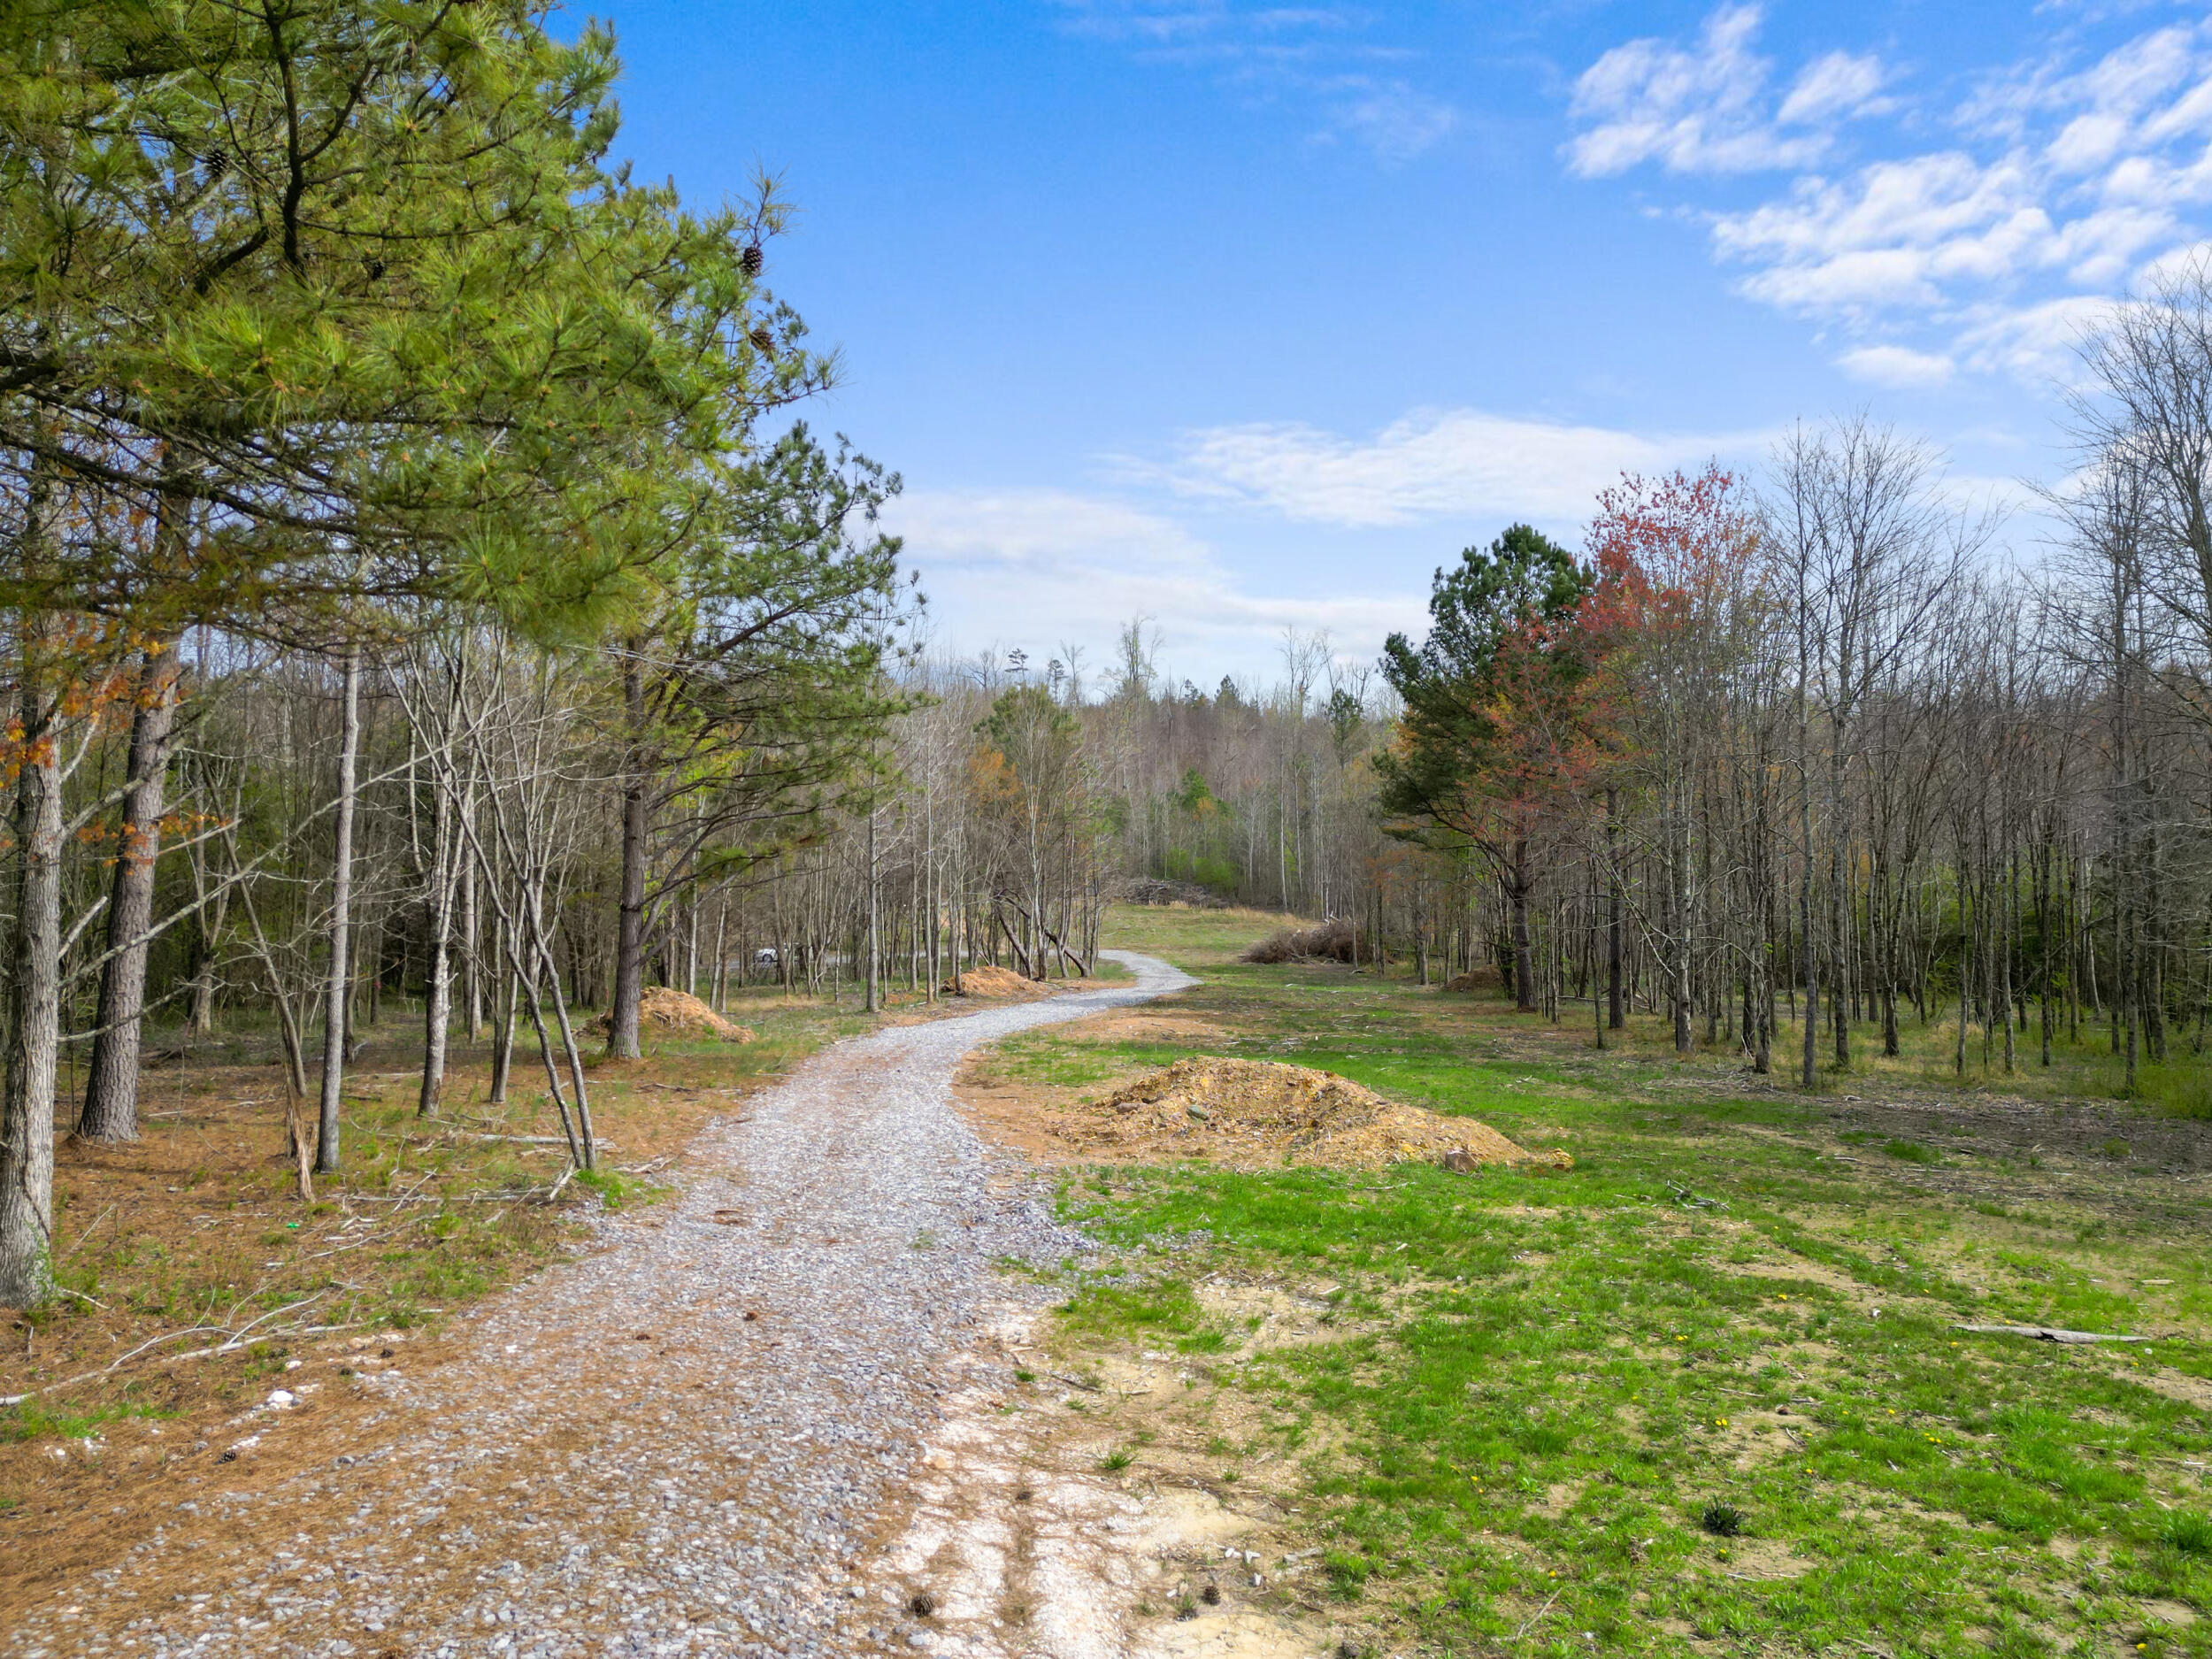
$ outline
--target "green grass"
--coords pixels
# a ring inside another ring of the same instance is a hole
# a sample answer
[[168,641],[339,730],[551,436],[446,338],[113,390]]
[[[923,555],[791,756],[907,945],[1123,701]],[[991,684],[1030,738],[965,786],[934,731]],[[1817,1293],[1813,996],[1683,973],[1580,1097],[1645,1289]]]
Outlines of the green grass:
[[164,1419],[176,1414],[131,1401],[73,1409],[51,1407],[33,1397],[0,1409],[0,1440],[20,1442],[49,1438],[96,1440],[105,1424],[133,1418]]
[[[1439,1112],[1476,1115],[1522,1141],[1573,1150],[1572,1172],[1233,1173],[1196,1165],[1101,1171],[1066,1181],[1063,1197],[1138,1277],[1079,1285],[1060,1316],[1070,1343],[1139,1342],[1205,1354],[1215,1381],[1263,1413],[1263,1440],[1299,1463],[1306,1524],[1322,1533],[1328,1591],[1421,1652],[1640,1653],[2212,1654],[2212,1631],[2174,1609],[2212,1617],[2212,1415],[2177,1395],[2212,1365],[2193,1334],[2140,1349],[2062,1348],[1956,1331],[1958,1323],[2055,1323],[2101,1330],[2200,1331],[2212,1302],[2200,1200],[2083,1151],[2087,1173],[2054,1187],[2023,1161],[1872,1131],[1839,1141],[1832,1094],[1729,1099],[1732,1071],[1672,1060],[1648,1029],[1605,1056],[1531,1034],[1494,1003],[1441,1016],[1436,994],[1333,968],[1249,968],[1229,960],[1251,921],[1176,911],[1123,913],[1115,941],[1158,949],[1207,975],[1181,1004],[1228,1033],[1218,1049],[1323,1067]],[[1214,1271],[1326,1287],[1340,1337],[1279,1348],[1208,1316],[1194,1281]],[[1078,1084],[1151,1056],[1038,1033],[1007,1047],[1007,1067],[1040,1080]]]

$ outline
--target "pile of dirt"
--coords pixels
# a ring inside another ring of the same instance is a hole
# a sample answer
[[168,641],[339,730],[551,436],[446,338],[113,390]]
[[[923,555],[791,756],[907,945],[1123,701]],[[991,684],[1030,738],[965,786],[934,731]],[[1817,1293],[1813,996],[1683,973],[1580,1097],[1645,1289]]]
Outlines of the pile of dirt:
[[[980,964],[962,970],[959,995],[979,1000],[1002,1000],[1033,996],[1045,994],[1048,987],[1009,969],[987,964]],[[941,988],[948,995],[956,994],[949,979]]]
[[[641,993],[640,1002],[640,1033],[691,1039],[711,1038],[728,1042],[746,1042],[757,1040],[756,1032],[722,1018],[707,1002],[687,994],[666,987],[649,987]],[[610,1017],[603,1015],[592,1022],[590,1029],[604,1036],[610,1028]]]
[[1563,1152],[1532,1154],[1481,1123],[1395,1103],[1357,1084],[1326,1072],[1279,1063],[1198,1057],[1179,1061],[1117,1092],[1095,1108],[1085,1140],[1095,1149],[1206,1158],[1232,1167],[1265,1169],[1287,1164],[1340,1169],[1374,1169],[1403,1161],[1442,1162],[1455,1169],[1494,1166],[1568,1169],[1572,1160]]
[[1333,918],[1309,927],[1281,930],[1246,949],[1239,959],[1250,964],[1276,964],[1302,961],[1325,960],[1352,964],[1366,957],[1365,942],[1350,920]]

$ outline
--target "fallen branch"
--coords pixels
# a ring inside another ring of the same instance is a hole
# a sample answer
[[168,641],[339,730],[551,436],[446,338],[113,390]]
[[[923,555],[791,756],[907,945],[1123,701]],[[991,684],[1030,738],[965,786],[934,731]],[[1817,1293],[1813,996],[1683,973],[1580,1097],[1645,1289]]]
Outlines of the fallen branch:
[[66,1261],[79,1248],[84,1244],[107,1218],[115,1213],[118,1206],[111,1203],[72,1244],[67,1250],[61,1253],[56,1259],[56,1265]]
[[137,1346],[104,1367],[15,1395],[0,1397],[0,1406],[12,1406],[37,1394],[111,1372],[148,1349],[166,1341],[211,1332],[227,1333],[227,1327],[197,1326],[157,1335]]
[[273,1331],[253,1337],[166,1356],[156,1363],[163,1364],[234,1353],[257,1345],[296,1336],[331,1333],[357,1328],[375,1322],[364,1320],[332,1325],[288,1327]]
[[444,1195],[440,1194],[431,1194],[416,1196],[410,1194],[393,1196],[360,1194],[357,1193],[345,1195],[349,1202],[381,1202],[396,1204],[413,1203],[434,1203],[445,1202]]
[[219,1333],[226,1335],[226,1341],[211,1347],[164,1356],[151,1363],[161,1364],[234,1352],[288,1336],[327,1333],[356,1328],[370,1321],[357,1321],[346,1324],[283,1328],[247,1338],[242,1329],[234,1339],[224,1326],[200,1326],[164,1333],[142,1343],[107,1365],[12,1395],[0,1396],[0,1408],[13,1406],[27,1400],[111,1373],[151,1348],[165,1342],[198,1334]]
[[2011,1335],[2068,1345],[2085,1345],[2108,1342],[2129,1344],[2151,1342],[2158,1339],[2147,1336],[2091,1333],[2061,1328],[2006,1324],[1955,1324],[1953,1328],[1975,1333]]
[[1529,1628],[1547,1616],[1554,1604],[1558,1599],[1563,1590],[1555,1590],[1538,1610],[1522,1622],[1515,1632],[1514,1640],[1517,1643],[1527,1632]]
[[1048,1372],[1048,1376],[1073,1386],[1095,1394],[1104,1393],[1103,1389],[1099,1386],[1064,1373]]

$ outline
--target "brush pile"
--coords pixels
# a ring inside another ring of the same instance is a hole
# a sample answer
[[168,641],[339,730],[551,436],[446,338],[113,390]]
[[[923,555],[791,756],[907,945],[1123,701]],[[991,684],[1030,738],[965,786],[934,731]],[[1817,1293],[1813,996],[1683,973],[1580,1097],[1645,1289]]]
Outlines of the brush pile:
[[1565,1169],[1572,1164],[1565,1152],[1532,1154],[1480,1122],[1399,1104],[1334,1074],[1278,1063],[1199,1057],[1177,1062],[1121,1089],[1092,1110],[1079,1136],[1093,1156],[1202,1157],[1228,1167],[1255,1170],[1295,1165],[1368,1171],[1406,1161],[1440,1163],[1462,1171],[1487,1166]]
[[1214,910],[1228,908],[1228,901],[1212,890],[1194,883],[1155,877],[1125,878],[1107,885],[1103,895],[1111,902],[1156,906],[1175,906]]
[[1347,919],[1334,918],[1304,928],[1285,928],[1245,949],[1240,959],[1250,964],[1276,964],[1310,961],[1333,961],[1352,964],[1366,956],[1354,924]]

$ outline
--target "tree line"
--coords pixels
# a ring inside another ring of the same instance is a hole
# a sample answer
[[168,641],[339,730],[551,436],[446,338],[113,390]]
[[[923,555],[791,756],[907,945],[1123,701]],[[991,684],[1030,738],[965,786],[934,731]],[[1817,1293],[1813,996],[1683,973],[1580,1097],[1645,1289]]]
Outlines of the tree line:
[[1760,472],[1627,479],[1598,501],[1578,549],[1517,525],[1437,572],[1424,638],[1394,637],[1372,665],[1293,632],[1273,681],[1171,682],[1145,618],[1089,673],[1078,649],[952,660],[929,649],[924,604],[878,518],[898,479],[795,418],[838,373],[767,279],[787,209],[766,180],[745,206],[701,214],[611,160],[616,56],[603,29],[557,39],[536,4],[28,0],[0,15],[0,779],[9,793],[0,1071],[0,1302],[47,1294],[55,1134],[134,1136],[148,1031],[265,1033],[280,1064],[301,1184],[342,1167],[342,1082],[365,1033],[400,1017],[419,1030],[419,1110],[440,1113],[457,1044],[488,1044],[491,1092],[541,1095],[580,1168],[595,1159],[587,1050],[639,1056],[643,991],[933,999],[984,964],[1042,980],[1094,971],[1102,906],[1120,893],[1240,902],[1341,920],[1358,966],[1497,982],[1522,1010],[1617,1032],[1639,1009],[1664,1017],[1678,1048],[1720,1047],[1804,1082],[1940,1028],[1958,1071],[2037,1064],[2093,1037],[2124,1069],[2201,1049],[2212,995],[2212,875],[2205,834],[2212,561],[2212,279],[2182,271],[2091,338],[2070,413],[2078,464],[2045,504],[2053,544],[2027,560],[1947,488],[1934,451],[1864,417],[1794,431]]

